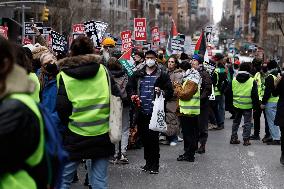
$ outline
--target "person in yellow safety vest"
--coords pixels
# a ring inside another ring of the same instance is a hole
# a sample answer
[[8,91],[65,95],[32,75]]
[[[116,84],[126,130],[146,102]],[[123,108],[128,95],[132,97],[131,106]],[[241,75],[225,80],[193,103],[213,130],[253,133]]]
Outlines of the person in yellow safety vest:
[[279,127],[274,124],[275,116],[276,114],[277,104],[279,97],[273,95],[273,91],[275,90],[274,83],[275,80],[278,73],[279,73],[278,66],[277,62],[274,60],[270,60],[267,65],[268,72],[268,76],[265,80],[265,87],[264,94],[262,99],[261,108],[265,110],[267,120],[270,132],[272,139],[266,142],[267,145],[280,145],[280,131]]
[[43,119],[37,105],[30,95],[33,91],[32,82],[29,81],[26,71],[15,63],[16,61],[13,55],[14,51],[14,47],[7,40],[0,36],[0,64],[1,68],[0,77],[0,146],[2,153],[0,153],[0,189],[38,189],[47,188],[48,180],[48,171],[44,153],[44,132]]
[[[263,97],[265,86],[265,79],[267,76],[267,69],[266,64],[263,64],[263,61],[260,59],[255,58],[252,62],[253,71],[250,73],[254,74],[254,80],[257,82],[258,88],[259,102],[261,103]],[[253,112],[254,126],[254,133],[250,136],[250,140],[260,140],[260,120],[262,112],[264,114],[265,122],[265,135],[263,139],[262,140],[264,143],[271,138],[268,125],[267,122],[265,111],[263,110],[259,107]]]
[[[71,57],[64,58],[57,62],[60,71],[57,77],[58,92],[56,109],[62,124],[66,127],[63,138],[63,144],[69,155],[69,161],[65,166],[63,172],[63,179],[61,189],[69,188],[77,168],[82,159],[88,159],[87,164],[90,181],[92,188],[107,188],[107,168],[109,163],[108,159],[114,154],[114,146],[111,142],[109,136],[110,97],[110,88],[108,84],[108,78],[106,68],[101,64],[102,60],[101,56],[92,54],[94,47],[93,42],[87,37],[79,37],[71,43]],[[119,96],[119,92],[115,94],[111,91],[114,95]],[[111,81],[113,85],[115,81]]]
[[243,145],[246,146],[251,145],[250,140],[251,129],[252,123],[252,109],[255,109],[259,107],[257,84],[251,76],[250,74],[251,68],[251,63],[247,62],[243,62],[245,63],[240,64],[240,68],[236,77],[233,79],[231,88],[233,95],[233,106],[234,104],[236,114],[233,122],[232,129],[230,144],[240,144],[240,140],[238,140],[238,130],[243,116],[244,118],[243,141]]
[[[191,62],[191,69],[185,72],[183,80],[183,84],[174,83],[174,89],[179,101],[180,123],[182,128],[184,144],[184,154],[180,155],[177,159],[177,161],[182,161],[195,162],[195,153],[198,147],[198,134],[199,122],[198,118],[200,114],[200,88],[199,86],[201,82],[201,78],[198,69],[199,64],[198,60],[194,59]],[[194,82],[188,78],[192,78],[192,75],[194,75],[195,82]]]

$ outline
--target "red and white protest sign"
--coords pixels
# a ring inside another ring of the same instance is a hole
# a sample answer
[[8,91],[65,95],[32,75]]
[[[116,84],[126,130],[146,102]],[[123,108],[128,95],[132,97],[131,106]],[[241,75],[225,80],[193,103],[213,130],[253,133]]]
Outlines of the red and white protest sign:
[[8,39],[8,27],[4,26],[0,26],[0,35],[1,35],[7,39]]
[[83,35],[84,37],[85,33],[85,29],[84,24],[74,24],[72,28],[73,28],[73,39],[75,39],[80,36]]
[[134,39],[137,41],[147,41],[146,28],[146,18],[134,18]]
[[132,31],[128,30],[124,31],[122,31],[120,35],[122,43],[122,51],[126,51],[130,48],[132,47],[132,41],[131,37],[132,35]]
[[23,39],[23,43],[24,45],[31,44],[32,44],[32,40],[26,37]]
[[160,42],[160,39],[159,30],[158,26],[154,26],[156,27],[151,28],[152,42],[154,44],[156,44]]

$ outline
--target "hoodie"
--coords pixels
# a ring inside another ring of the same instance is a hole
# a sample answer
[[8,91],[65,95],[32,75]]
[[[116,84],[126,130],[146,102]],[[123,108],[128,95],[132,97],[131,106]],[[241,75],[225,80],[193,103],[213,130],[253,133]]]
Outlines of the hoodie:
[[[251,96],[253,108],[254,110],[259,109],[259,102],[258,98],[259,99],[258,95],[257,84],[255,80],[253,83],[252,91],[251,92]],[[243,71],[239,71],[236,77],[236,80],[241,83],[245,83],[251,76],[250,73]],[[230,85],[230,90],[232,93],[232,85]]]

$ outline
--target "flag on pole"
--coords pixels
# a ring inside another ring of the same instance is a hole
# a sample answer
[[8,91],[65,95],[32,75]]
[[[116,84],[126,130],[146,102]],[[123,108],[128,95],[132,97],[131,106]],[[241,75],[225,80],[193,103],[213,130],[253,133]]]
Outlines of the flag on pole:
[[178,32],[175,24],[173,18],[171,20],[171,25],[172,23],[170,34],[167,42],[166,55],[166,59],[168,59],[172,54],[172,39],[176,38],[178,36]]
[[127,72],[128,75],[131,76],[133,75],[133,70],[135,66],[134,65],[134,61],[131,55],[132,53],[132,48],[129,48],[118,60],[123,67],[124,67]]
[[204,55],[206,50],[206,41],[205,37],[204,32],[203,30],[199,38],[195,47],[194,54],[200,54]]

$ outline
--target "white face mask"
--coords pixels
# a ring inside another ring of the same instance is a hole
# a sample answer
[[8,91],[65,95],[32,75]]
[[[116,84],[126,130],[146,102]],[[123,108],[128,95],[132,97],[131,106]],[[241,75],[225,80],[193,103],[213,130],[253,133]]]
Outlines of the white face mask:
[[146,65],[149,67],[153,67],[155,64],[155,60],[151,59],[147,59],[146,61]]

